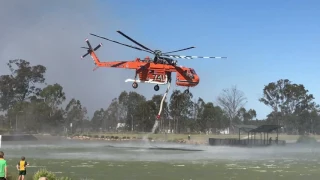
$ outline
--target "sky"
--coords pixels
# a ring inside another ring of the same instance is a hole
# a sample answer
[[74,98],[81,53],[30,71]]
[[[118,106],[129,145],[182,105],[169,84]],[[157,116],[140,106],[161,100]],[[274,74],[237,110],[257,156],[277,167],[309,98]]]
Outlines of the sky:
[[[29,61],[32,65],[41,64],[47,67],[46,79],[49,84],[58,83],[63,86],[68,100],[72,98],[79,99],[88,110],[90,117],[98,108],[107,108],[113,98],[117,97],[121,91],[135,91],[143,94],[149,99],[155,94],[163,94],[166,87],[161,85],[159,91],[155,92],[151,84],[140,84],[136,90],[132,89],[131,83],[124,83],[125,79],[134,77],[134,71],[119,69],[107,69],[100,68],[93,72],[94,65],[91,58],[79,59],[86,52],[79,47],[86,46],[84,39],[88,38],[94,46],[101,42],[103,46],[97,53],[101,61],[125,60],[132,60],[138,57],[142,58],[152,55],[90,36],[89,32],[128,44],[135,45],[115,31],[120,30],[147,47],[164,51],[170,51],[192,46],[197,48],[182,52],[176,55],[213,56],[226,56],[228,59],[194,59],[190,60],[178,59],[179,65],[194,68],[200,77],[200,84],[190,90],[196,100],[199,96],[206,101],[216,102],[217,98],[223,89],[236,85],[239,90],[243,91],[248,101],[245,107],[248,109],[252,108],[256,110],[258,119],[263,119],[271,112],[270,108],[257,100],[262,96],[264,86],[271,82],[286,78],[294,83],[303,84],[315,97],[315,102],[320,103],[319,85],[317,81],[319,76],[320,54],[318,47],[320,39],[320,13],[318,9],[320,2],[315,0],[303,1],[255,1],[251,0],[233,1],[209,1],[205,0],[173,1],[122,0],[112,1],[99,0],[95,1],[75,0],[63,0],[49,1],[33,0],[25,1],[12,0],[8,1],[0,1],[0,74],[9,73],[6,63],[11,59],[21,58]],[[185,90],[174,85],[171,90],[176,89]]]

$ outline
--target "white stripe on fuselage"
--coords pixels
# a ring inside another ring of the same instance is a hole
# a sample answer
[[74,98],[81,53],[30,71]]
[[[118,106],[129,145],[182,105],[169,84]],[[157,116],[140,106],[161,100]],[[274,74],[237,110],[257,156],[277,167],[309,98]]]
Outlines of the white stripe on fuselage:
[[164,82],[155,81],[152,79],[151,79],[147,81],[142,81],[138,79],[137,80],[131,79],[126,79],[125,82],[133,82],[142,83],[146,83],[155,84],[164,85],[168,83],[168,78],[167,75]]

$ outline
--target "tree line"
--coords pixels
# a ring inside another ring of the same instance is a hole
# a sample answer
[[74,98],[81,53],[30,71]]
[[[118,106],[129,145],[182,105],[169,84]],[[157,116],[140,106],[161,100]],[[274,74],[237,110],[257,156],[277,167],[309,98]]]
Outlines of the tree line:
[[[28,61],[21,59],[14,59],[6,63],[11,73],[0,76],[0,108],[1,112],[0,119],[1,127],[10,131],[41,132],[59,133],[65,131],[72,133],[88,131],[101,131],[108,132],[123,131],[150,132],[153,126],[160,107],[163,94],[156,94],[149,100],[141,94],[133,91],[124,91],[114,98],[108,107],[103,107],[95,111],[92,118],[88,118],[86,108],[79,99],[71,99],[65,106],[61,105],[66,101],[66,95],[61,85],[57,83],[47,85],[45,77],[47,68],[42,65],[31,65]],[[281,79],[275,82],[271,82],[263,87],[263,96],[258,100],[273,109],[266,119],[257,119],[255,109],[246,109],[245,105],[247,101],[245,94],[235,86],[223,90],[215,102],[206,101],[202,98],[194,99],[192,93],[185,93],[179,90],[174,90],[164,103],[159,126],[157,132],[181,133],[190,132],[207,132],[218,133],[228,128],[233,132],[238,125],[251,125],[274,124],[283,126],[282,132],[289,134],[320,133],[319,105],[314,102],[314,96],[301,84],[296,84],[286,79]]]

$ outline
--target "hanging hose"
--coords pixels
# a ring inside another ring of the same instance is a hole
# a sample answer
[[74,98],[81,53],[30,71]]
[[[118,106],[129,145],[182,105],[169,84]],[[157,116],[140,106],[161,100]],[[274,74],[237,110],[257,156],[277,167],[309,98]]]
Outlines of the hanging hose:
[[168,85],[166,92],[164,94],[160,104],[160,108],[158,114],[156,118],[155,123],[152,129],[152,133],[155,133],[156,128],[157,129],[159,122],[160,117],[163,107],[163,103],[168,93],[170,88],[171,83],[169,80]]

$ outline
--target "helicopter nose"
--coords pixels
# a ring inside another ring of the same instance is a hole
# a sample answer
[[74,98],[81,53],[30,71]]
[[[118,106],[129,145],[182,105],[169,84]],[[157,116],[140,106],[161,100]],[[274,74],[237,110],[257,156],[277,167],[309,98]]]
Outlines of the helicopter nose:
[[197,75],[195,75],[194,78],[195,85],[198,85],[200,80],[199,76]]

